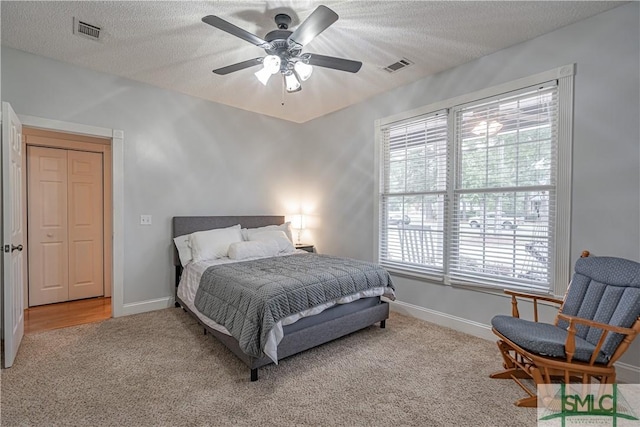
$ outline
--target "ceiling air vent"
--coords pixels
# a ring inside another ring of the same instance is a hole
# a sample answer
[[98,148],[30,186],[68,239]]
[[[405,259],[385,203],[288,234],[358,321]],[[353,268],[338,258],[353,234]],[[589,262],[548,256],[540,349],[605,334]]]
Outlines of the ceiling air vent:
[[99,40],[101,28],[97,26],[89,24],[78,19],[74,17],[73,28],[73,33],[79,36],[91,39],[96,41]]
[[386,67],[384,67],[384,70],[388,71],[390,73],[396,72],[413,64],[413,62],[405,58],[402,58],[402,59]]

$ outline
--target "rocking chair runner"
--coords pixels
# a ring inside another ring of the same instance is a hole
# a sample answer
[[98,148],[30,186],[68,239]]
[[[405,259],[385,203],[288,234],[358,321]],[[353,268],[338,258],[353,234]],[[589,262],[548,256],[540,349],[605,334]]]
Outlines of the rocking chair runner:
[[[492,319],[493,331],[500,339],[497,343],[504,360],[504,371],[492,374],[491,378],[513,379],[530,396],[516,401],[516,406],[537,407],[537,394],[526,386],[521,379],[531,379],[544,390],[544,385],[555,381],[591,383],[594,378],[602,384],[615,382],[616,376],[614,364],[627,349],[640,330],[640,263],[624,259],[611,257],[589,257],[586,250],[575,266],[575,272],[564,300],[510,291],[504,291],[512,297],[512,316],[497,315]],[[537,301],[545,301],[559,304],[560,308],[554,324],[538,323]],[[534,322],[519,318],[517,298],[527,298],[533,300]]]

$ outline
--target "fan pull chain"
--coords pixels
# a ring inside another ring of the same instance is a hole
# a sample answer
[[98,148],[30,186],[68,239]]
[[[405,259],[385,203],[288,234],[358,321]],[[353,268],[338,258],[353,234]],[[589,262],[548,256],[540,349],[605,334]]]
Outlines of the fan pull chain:
[[281,105],[284,106],[285,104],[285,82],[283,77],[282,92],[282,98]]

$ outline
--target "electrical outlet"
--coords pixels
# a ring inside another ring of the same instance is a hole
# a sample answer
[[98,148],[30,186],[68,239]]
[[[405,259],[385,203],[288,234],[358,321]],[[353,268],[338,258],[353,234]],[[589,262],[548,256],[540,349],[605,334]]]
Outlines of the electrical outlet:
[[152,223],[152,216],[150,215],[140,215],[140,224],[143,225],[151,225]]

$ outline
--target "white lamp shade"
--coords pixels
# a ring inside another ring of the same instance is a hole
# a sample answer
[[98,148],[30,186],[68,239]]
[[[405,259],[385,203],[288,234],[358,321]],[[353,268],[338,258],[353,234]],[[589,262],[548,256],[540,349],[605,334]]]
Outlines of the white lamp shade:
[[300,80],[305,81],[311,76],[313,70],[312,66],[301,61],[299,61],[295,63],[294,68],[300,79]]
[[266,86],[267,83],[272,74],[267,68],[263,68],[258,71],[254,73],[255,75],[262,84]]
[[281,60],[278,56],[274,55],[267,55],[263,60],[263,68],[256,72],[255,75],[262,84],[266,86],[267,83],[272,74],[276,74],[280,69]]
[[497,134],[501,130],[503,126],[502,124],[494,120],[488,123],[483,120],[476,125],[472,130],[472,133],[479,136],[484,135],[489,135],[489,136]]
[[297,214],[292,216],[291,221],[291,226],[293,229],[297,229],[301,230],[306,228],[305,225],[305,218],[303,214]]
[[286,75],[285,76],[285,80],[286,88],[287,92],[293,92],[297,91],[301,89],[301,85],[294,73],[290,73]]
[[279,57],[275,55],[268,55],[263,59],[263,63],[264,69],[266,69],[272,74],[276,74],[280,69],[281,62],[280,57]]

